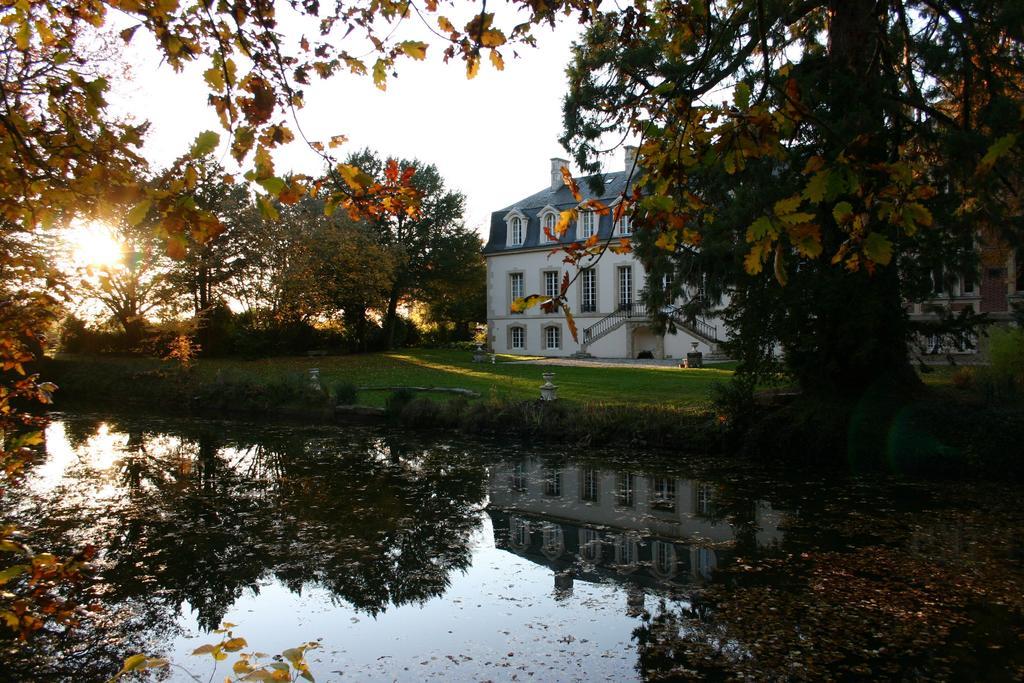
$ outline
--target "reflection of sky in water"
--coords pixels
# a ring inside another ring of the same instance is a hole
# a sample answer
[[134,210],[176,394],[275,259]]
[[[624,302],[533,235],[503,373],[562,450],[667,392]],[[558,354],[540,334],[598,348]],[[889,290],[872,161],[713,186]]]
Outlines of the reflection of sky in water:
[[[47,429],[48,457],[27,466],[25,482],[1,500],[38,548],[76,548],[97,544],[96,586],[109,610],[35,659],[18,660],[18,675],[0,674],[2,680],[105,680],[133,652],[166,655],[207,681],[213,660],[188,653],[220,637],[204,630],[228,620],[256,651],[274,653],[312,639],[323,643],[309,658],[317,680],[636,680],[638,665],[650,665],[631,639],[644,607],[682,632],[750,666],[739,678],[788,678],[787,672],[770,676],[770,657],[748,658],[778,645],[784,658],[824,632],[830,654],[851,631],[850,648],[876,637],[894,643],[904,632],[887,610],[900,605],[913,617],[914,644],[927,624],[919,609],[951,605],[949,618],[968,619],[955,605],[1003,596],[977,619],[986,626],[953,643],[985,653],[985,663],[1006,653],[992,671],[1021,671],[1020,621],[1011,621],[1004,605],[1019,604],[1023,527],[1016,488],[821,479],[780,480],[642,461],[599,453],[586,462],[538,448],[393,431],[385,426],[316,428],[292,425],[61,417]],[[736,569],[757,570],[757,581],[781,581],[797,619],[770,605],[774,591],[751,594],[740,582],[718,582],[715,574]],[[932,678],[983,679],[968,658],[956,677],[929,651],[914,667],[937,661]],[[802,630],[805,614],[835,615],[837,632]],[[928,585],[891,580],[877,566],[928,578]],[[817,578],[803,586],[791,563],[811,577],[836,577],[830,593]],[[716,590],[732,612],[701,602]],[[235,659],[231,657],[212,678],[220,681]],[[173,669],[170,680],[194,680]],[[976,585],[963,579],[984,571]],[[857,591],[872,599],[858,606]],[[767,628],[759,641],[754,625]]]
[[[486,680],[526,679],[531,672],[534,680],[635,679],[636,652],[630,639],[643,604],[651,608],[663,591],[644,592],[606,574],[570,578],[559,563],[545,565],[545,557],[529,557],[528,548],[505,549],[508,540],[496,542],[494,524],[502,525],[504,539],[510,522],[505,512],[481,512],[503,485],[507,463],[495,463],[476,474],[481,487],[473,498],[462,498],[462,517],[415,527],[432,534],[451,526],[449,540],[467,549],[471,565],[438,570],[450,582],[441,595],[388,605],[376,616],[336,595],[312,572],[299,571],[301,590],[294,592],[273,574],[283,568],[273,562],[304,564],[304,556],[279,555],[249,580],[242,579],[240,595],[222,616],[250,643],[247,650],[275,653],[309,640],[320,640],[322,648],[311,653],[310,661],[317,680],[421,680],[427,678]],[[354,452],[350,441],[299,437],[307,455],[325,448],[347,462],[330,476],[352,479],[340,487],[318,489],[318,505],[282,491],[292,479],[309,475],[302,451],[277,450],[249,434],[238,442],[215,437],[216,448],[203,452],[203,438],[132,425],[130,435],[119,422],[73,422],[53,421],[46,431],[47,458],[33,466],[26,479],[26,493],[17,508],[31,520],[34,504],[57,498],[63,510],[53,528],[64,529],[72,543],[98,543],[101,563],[114,562],[101,572],[108,582],[125,575],[125,552],[155,556],[138,565],[139,579],[157,595],[165,591],[160,576],[173,580],[172,595],[182,595],[181,579],[173,576],[196,559],[215,565],[240,558],[212,555],[217,545],[179,546],[190,560],[173,559],[173,542],[152,543],[156,533],[195,538],[213,518],[212,534],[226,519],[191,516],[204,499],[219,502],[225,485],[229,495],[261,501],[270,524],[280,524],[277,504],[309,509],[298,524],[338,524],[335,536],[320,536],[324,542],[342,544],[361,538],[359,517],[386,519],[396,500],[429,500],[414,496],[458,495],[440,485],[461,467],[465,482],[467,462],[477,460],[439,445],[402,454],[400,466],[385,437],[366,435]],[[151,635],[172,640],[154,643],[150,654],[165,656],[206,680],[213,660],[189,655],[199,645],[218,641],[219,635],[205,633],[190,602],[184,602],[175,622],[173,596],[163,609],[170,621]],[[318,517],[324,492],[389,502],[385,509],[354,507],[356,517]],[[202,482],[211,451],[219,464],[212,492]],[[378,557],[402,565],[400,546],[382,545]],[[112,535],[126,533],[140,546],[107,547]],[[328,563],[327,581],[346,575],[345,567]],[[126,588],[129,600],[148,599],[135,588]],[[181,670],[170,670],[170,680],[190,680]],[[188,523],[188,530],[166,525],[170,518]],[[390,526],[369,520],[370,528],[388,532]],[[402,472],[390,485],[380,473]],[[202,582],[205,569],[195,569],[190,579]],[[563,545],[558,562],[574,557]],[[219,667],[218,675],[227,673],[233,657]],[[415,552],[422,547],[412,542],[403,552]],[[227,545],[225,552],[238,553],[238,546]],[[619,567],[623,578],[633,569]],[[164,569],[168,561],[179,569]]]
[[[571,596],[555,600],[552,570],[496,548],[489,518],[482,514],[482,524],[474,539],[473,564],[464,574],[455,573],[446,593],[423,604],[392,607],[375,619],[344,604],[334,604],[329,591],[306,587],[298,596],[272,580],[262,584],[258,595],[248,590],[225,616],[248,641],[251,648],[266,652],[278,652],[306,640],[321,638],[322,648],[309,656],[317,680],[419,680],[430,678],[457,680],[510,680],[516,673],[521,681],[534,671],[533,680],[634,680],[635,651],[629,639],[639,620],[626,615],[626,590],[619,585],[576,581]],[[174,661],[187,663],[197,675],[210,671],[208,660],[187,656],[195,647],[215,639],[202,634],[186,609],[181,622],[190,637],[177,640],[169,651]]]

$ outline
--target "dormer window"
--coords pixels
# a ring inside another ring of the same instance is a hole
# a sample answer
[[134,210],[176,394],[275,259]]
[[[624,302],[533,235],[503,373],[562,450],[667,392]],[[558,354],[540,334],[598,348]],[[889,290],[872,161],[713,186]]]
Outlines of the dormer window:
[[597,224],[596,213],[591,211],[580,210],[578,217],[578,233],[577,238],[582,240],[590,237],[596,233]]
[[523,221],[518,217],[514,217],[511,222],[511,241],[513,245],[518,245],[523,243],[523,227],[522,225]]
[[507,246],[513,247],[523,245],[525,239],[527,223],[527,219],[525,215],[518,210],[514,210],[505,217],[507,228]]
[[627,236],[632,234],[632,229],[631,220],[628,214],[623,214],[615,224],[615,234],[621,236]]
[[547,206],[539,212],[540,226],[541,224],[540,243],[552,243],[557,242],[557,237],[555,231],[559,218],[559,212],[551,206]]

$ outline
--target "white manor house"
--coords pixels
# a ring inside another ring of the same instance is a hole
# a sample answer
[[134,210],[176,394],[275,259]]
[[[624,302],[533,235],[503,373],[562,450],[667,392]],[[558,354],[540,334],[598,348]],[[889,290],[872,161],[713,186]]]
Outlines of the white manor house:
[[[631,236],[629,217],[613,222],[613,216],[582,210],[578,219],[556,242],[547,238],[542,227],[547,226],[552,234],[560,212],[579,205],[563,181],[560,169],[570,163],[565,159],[551,159],[549,187],[492,214],[489,239],[483,251],[487,262],[487,319],[490,348],[497,353],[548,356],[588,355],[607,358],[635,358],[646,351],[656,358],[683,359],[696,346],[706,356],[717,353],[717,345],[725,336],[725,325],[717,318],[686,321],[680,316],[672,316],[678,332],[661,335],[653,329],[642,293],[647,284],[645,269],[635,255],[606,252],[595,262],[583,261],[584,268],[566,293],[578,330],[578,341],[573,340],[563,312],[544,313],[538,306],[521,313],[511,313],[511,303],[517,298],[533,294],[556,296],[567,268],[571,277],[576,276],[575,267],[564,263],[560,252],[551,253],[559,245],[587,239],[596,232],[600,239]],[[593,197],[586,178],[577,179],[585,201],[594,197],[611,206],[622,196],[635,160],[636,148],[626,147],[625,170],[605,174],[603,195]]]

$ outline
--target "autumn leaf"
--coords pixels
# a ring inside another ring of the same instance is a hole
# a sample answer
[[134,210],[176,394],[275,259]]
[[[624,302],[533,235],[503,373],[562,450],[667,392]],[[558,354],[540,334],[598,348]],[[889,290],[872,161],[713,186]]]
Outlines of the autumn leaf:
[[479,54],[471,54],[466,59],[466,69],[467,79],[471,79],[475,78],[479,71],[480,63]]
[[500,53],[497,50],[493,49],[489,53],[489,57],[492,64],[496,70],[500,71],[504,71],[504,61]]
[[335,168],[342,178],[353,190],[360,191],[364,190],[373,184],[373,178],[356,166],[349,164],[340,164]]
[[437,23],[440,30],[452,34],[457,33],[457,32],[454,26],[450,21],[450,20],[443,16],[437,16]]
[[852,219],[853,213],[853,207],[849,202],[843,201],[838,203],[837,203],[833,209],[833,217],[837,224],[843,225],[847,223]]
[[751,245],[751,249],[744,259],[744,268],[748,275],[756,275],[762,272],[764,263],[767,259],[768,249],[770,249],[770,243],[766,240],[762,240]]
[[1001,137],[990,146],[978,164],[978,173],[986,172],[992,168],[1001,156],[1005,155],[1017,142],[1017,134],[1011,133]]
[[795,195],[775,202],[773,209],[775,215],[780,217],[794,213],[801,203],[802,203],[803,199],[800,195]]
[[892,255],[892,243],[888,238],[880,233],[871,232],[863,242],[862,249],[865,256],[872,261],[881,265],[889,265]]
[[185,257],[187,253],[187,245],[184,237],[178,233],[167,238],[166,251],[168,256],[174,259],[181,259]]
[[148,199],[144,199],[133,207],[127,214],[126,219],[128,225],[133,227],[140,224],[144,220],[148,213],[152,204],[152,200]]
[[489,48],[498,47],[506,43],[506,38],[503,32],[497,29],[487,29],[481,34],[480,41],[481,46]]
[[572,314],[568,307],[563,307],[563,311],[568,328],[573,340],[578,342],[578,332],[573,315]]
[[915,202],[907,203],[903,208],[903,222],[909,234],[912,235],[916,232],[917,226],[930,227],[933,223],[933,217],[930,211],[926,207],[919,203]]
[[260,196],[257,200],[258,206],[262,215],[269,220],[275,221],[279,219],[279,212],[269,199],[265,196]]
[[216,92],[220,93],[224,92],[225,88],[224,74],[222,68],[214,66],[204,71],[203,76],[208,85]]
[[386,91],[387,69],[389,65],[385,59],[379,58],[376,61],[373,67],[373,81],[376,87],[382,91]]
[[399,49],[407,55],[417,60],[424,60],[426,56],[427,43],[419,41],[404,41],[398,44]]
[[766,216],[761,216],[750,225],[746,232],[746,241],[749,242],[759,241],[769,236],[773,237],[777,236],[777,231],[774,227],[770,219]]
[[214,150],[220,142],[220,138],[219,134],[213,131],[204,131],[197,136],[190,149],[189,155],[194,158],[199,158],[208,154]]
[[570,170],[565,166],[561,166],[560,171],[564,183],[569,189],[572,195],[577,202],[582,202],[582,195],[576,182],[571,175]]
[[663,230],[656,240],[655,246],[665,251],[672,252],[676,251],[677,241],[677,235],[676,230]]
[[511,307],[511,313],[521,313],[538,304],[549,299],[549,297],[538,295],[530,295],[530,296],[518,298],[513,301]]
[[570,224],[578,218],[578,210],[574,208],[565,211],[561,211],[559,215],[559,219],[554,229],[556,237],[559,237],[567,231]]
[[830,172],[827,168],[815,173],[808,182],[803,191],[803,196],[815,204],[821,203],[824,199],[827,191],[830,177]]
[[628,238],[622,237],[617,244],[610,245],[609,248],[614,254],[627,254],[632,252],[632,244]]

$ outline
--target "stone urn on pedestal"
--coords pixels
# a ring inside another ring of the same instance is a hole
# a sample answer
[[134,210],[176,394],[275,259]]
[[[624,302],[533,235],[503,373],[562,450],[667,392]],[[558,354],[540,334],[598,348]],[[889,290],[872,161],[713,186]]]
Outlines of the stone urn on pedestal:
[[552,401],[557,399],[557,385],[551,383],[555,373],[551,372],[546,372],[541,374],[545,381],[544,384],[540,387],[541,393],[541,399],[545,401]]
[[685,367],[692,368],[703,368],[703,354],[698,349],[699,343],[695,341],[691,343],[691,351],[687,353]]

